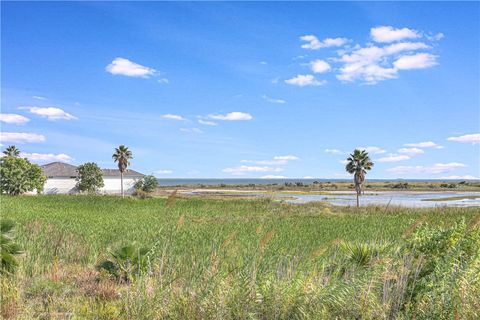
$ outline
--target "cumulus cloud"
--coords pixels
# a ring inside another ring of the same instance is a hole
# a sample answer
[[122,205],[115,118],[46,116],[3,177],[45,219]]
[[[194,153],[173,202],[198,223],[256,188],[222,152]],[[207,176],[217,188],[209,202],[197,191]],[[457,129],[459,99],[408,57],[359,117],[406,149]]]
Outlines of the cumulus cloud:
[[25,107],[21,107],[18,109],[25,109],[29,111],[30,113],[38,115],[42,117],[44,117],[51,121],[60,120],[74,120],[78,119],[78,118],[69,113],[65,112],[63,109],[56,107],[43,107],[27,106]]
[[337,149],[325,149],[324,151],[327,153],[338,155],[345,154],[345,153]]
[[253,118],[249,113],[239,112],[229,112],[231,113],[223,114],[212,114],[208,116],[209,118],[217,120],[228,121],[245,121],[253,119]]
[[264,175],[266,176],[262,176],[261,179],[287,179],[287,177],[286,176],[278,175]]
[[373,146],[368,146],[366,147],[357,147],[357,149],[364,150],[369,153],[376,154],[382,154],[386,152],[387,151],[379,147]]
[[180,115],[172,114],[165,114],[161,116],[162,118],[172,120],[182,121],[187,120]]
[[[418,69],[431,67],[437,64],[436,59],[438,57],[427,53],[422,53],[411,55],[400,55],[422,49],[428,49],[431,47],[421,42],[402,42],[380,47],[373,45],[365,47],[360,47],[349,53],[342,54],[340,59],[336,59],[344,64],[339,70],[341,72],[337,75],[337,79],[346,82],[351,82],[357,80],[362,80],[369,84],[374,84],[380,81],[390,79],[397,78],[399,70]],[[398,57],[392,64],[392,57]]]
[[394,67],[399,70],[420,69],[428,68],[437,65],[436,56],[428,53],[418,53],[418,54],[402,56],[394,62]]
[[480,143],[480,133],[477,133],[473,134],[468,134],[460,136],[452,137],[447,138],[448,141],[462,142],[467,143],[471,143],[473,144]]
[[316,49],[331,47],[335,47],[342,46],[348,42],[348,39],[344,38],[327,38],[323,40],[319,40],[315,35],[305,35],[300,37],[300,40],[306,42],[300,46],[305,49],[318,50]]
[[66,154],[60,153],[62,154],[40,153],[23,153],[23,152],[19,155],[23,158],[26,158],[33,162],[41,163],[48,162],[52,162],[57,161],[61,162],[65,162],[70,163],[73,159],[72,157]]
[[154,172],[154,173],[158,175],[162,175],[171,174],[174,172],[171,170],[165,169],[161,169]]
[[290,79],[285,80],[285,83],[292,85],[301,86],[301,87],[306,86],[318,86],[323,85],[327,82],[324,80],[320,81],[316,79],[313,75],[307,74],[309,75],[298,75]]
[[402,154],[406,154],[412,156],[422,154],[425,152],[421,149],[413,147],[414,148],[402,148],[398,149],[398,152]]
[[274,159],[268,160],[241,160],[242,163],[250,163],[262,165],[284,165],[291,161],[299,160],[299,157],[292,155],[288,155],[284,156],[276,156],[272,158]]
[[153,75],[157,72],[155,69],[141,65],[124,58],[118,57],[113,60],[110,64],[105,67],[106,71],[114,75],[120,75],[132,77],[140,77],[147,78]]
[[330,64],[323,60],[319,59],[312,61],[311,64],[312,71],[315,73],[323,73],[331,70],[331,68]]
[[395,162],[407,160],[411,158],[411,157],[407,155],[393,154],[389,154],[388,156],[382,157],[377,160],[380,162]]
[[431,141],[424,141],[426,142],[412,143],[407,143],[403,145],[409,147],[422,148],[432,148],[441,149],[444,147]]
[[245,173],[256,172],[279,172],[284,170],[280,168],[276,168],[265,166],[252,166],[240,165],[242,166],[227,168],[223,169],[222,171],[226,173],[229,173],[233,175],[244,175]]
[[40,134],[33,133],[29,133],[7,132],[0,132],[0,141],[2,142],[23,143],[36,143],[43,142],[46,140],[44,136]]
[[431,166],[398,166],[393,168],[387,169],[387,172],[398,174],[437,174],[449,172],[457,169],[467,167],[462,163],[452,162],[450,163],[438,163]]
[[262,98],[271,103],[280,104],[285,104],[286,102],[285,100],[281,99],[277,99],[271,98],[266,95],[262,95]]
[[0,122],[8,123],[11,124],[15,124],[19,125],[27,123],[29,120],[28,118],[21,115],[15,114],[6,114],[2,113],[1,115],[0,113]]
[[203,119],[199,119],[198,122],[199,124],[211,126],[216,126],[217,124],[216,122],[204,120]]
[[372,28],[371,27],[370,34],[372,38],[375,42],[388,43],[397,41],[405,39],[412,39],[421,37],[420,33],[414,29],[404,28],[394,28],[391,26],[381,26]]

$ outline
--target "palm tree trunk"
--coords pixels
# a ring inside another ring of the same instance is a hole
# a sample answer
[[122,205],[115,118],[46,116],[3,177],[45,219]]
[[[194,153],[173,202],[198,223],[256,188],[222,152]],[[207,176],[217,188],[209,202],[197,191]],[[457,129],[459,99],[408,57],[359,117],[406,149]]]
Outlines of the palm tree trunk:
[[359,195],[357,191],[356,198],[356,203],[358,209],[359,206]]
[[124,198],[124,194],[123,181],[123,172],[121,172],[121,190],[122,198]]

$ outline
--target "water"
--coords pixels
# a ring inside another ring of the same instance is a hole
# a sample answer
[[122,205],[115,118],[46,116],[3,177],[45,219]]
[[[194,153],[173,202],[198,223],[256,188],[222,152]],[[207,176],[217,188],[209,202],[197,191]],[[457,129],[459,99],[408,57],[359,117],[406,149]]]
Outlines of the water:
[[[300,182],[304,184],[311,184],[315,181],[322,182],[327,182],[329,181],[333,183],[338,182],[352,182],[352,179],[301,179],[303,178],[295,179],[271,179],[249,178],[230,178],[206,179],[184,178],[162,178],[158,180],[159,186],[188,186],[205,185],[209,186],[225,184],[230,186],[235,185],[247,185],[251,184],[262,185],[283,185],[287,182],[292,183]],[[370,179],[367,181],[376,182],[397,182],[401,181],[406,182],[438,182],[444,180],[413,180],[389,179]],[[450,182],[458,182],[461,180],[446,180]]]
[[[360,205],[385,205],[389,204],[393,206],[416,207],[433,207],[442,206],[463,207],[480,206],[480,198],[474,199],[470,199],[466,198],[457,200],[445,201],[423,201],[426,199],[435,199],[451,197],[457,197],[480,196],[480,192],[377,192],[373,193],[367,193],[360,197]],[[333,205],[348,206],[356,206],[356,197],[354,193],[347,195],[343,191],[340,195],[335,193],[318,195],[310,194],[281,194],[278,196],[285,196],[294,197],[297,199],[285,201],[292,203],[305,203],[315,201],[327,201]]]

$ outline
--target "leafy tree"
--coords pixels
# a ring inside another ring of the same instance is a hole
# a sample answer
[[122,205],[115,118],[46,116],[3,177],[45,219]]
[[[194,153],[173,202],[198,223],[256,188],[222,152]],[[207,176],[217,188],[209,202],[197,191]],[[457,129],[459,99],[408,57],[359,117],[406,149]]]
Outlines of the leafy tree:
[[46,178],[38,165],[30,163],[27,159],[7,156],[0,159],[0,193],[3,193],[11,195],[19,195],[36,189],[38,193],[43,192],[44,185]]
[[351,174],[354,174],[354,184],[356,192],[356,196],[357,208],[359,205],[359,196],[361,195],[363,188],[363,184],[365,180],[365,176],[368,170],[371,170],[374,164],[371,160],[367,152],[364,150],[355,149],[353,153],[347,158],[346,171]]
[[4,155],[8,157],[17,157],[21,154],[20,153],[19,149],[15,148],[17,147],[13,145],[9,145],[3,152]]
[[85,192],[93,193],[104,186],[103,175],[102,171],[95,162],[89,162],[81,165],[76,168],[78,175],[76,179],[78,181],[76,185],[80,191]]
[[155,191],[158,185],[158,182],[156,177],[152,175],[148,175],[139,180],[135,183],[134,187],[137,191],[140,190],[147,193],[151,193],[151,192]]
[[13,274],[18,265],[17,261],[14,256],[22,253],[20,246],[14,242],[14,229],[15,223],[11,220],[2,220],[0,224],[0,260],[1,258],[0,274],[4,275]]
[[124,173],[127,169],[130,164],[129,159],[133,159],[132,152],[126,146],[122,145],[121,145],[117,148],[115,148],[115,152],[112,156],[113,160],[118,163],[118,167],[121,175],[121,192],[123,198],[124,196],[123,179],[123,175]]

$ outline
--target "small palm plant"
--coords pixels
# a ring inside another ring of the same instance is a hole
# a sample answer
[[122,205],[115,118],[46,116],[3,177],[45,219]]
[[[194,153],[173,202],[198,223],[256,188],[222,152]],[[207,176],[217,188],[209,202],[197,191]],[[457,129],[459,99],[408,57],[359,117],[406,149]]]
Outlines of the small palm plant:
[[123,179],[123,175],[124,173],[127,169],[130,164],[129,160],[133,158],[132,153],[126,146],[122,145],[121,145],[117,148],[115,148],[115,152],[112,156],[113,160],[118,163],[118,167],[121,175],[121,192],[123,198],[124,196]]
[[0,253],[1,263],[0,274],[5,275],[13,274],[18,266],[18,263],[15,256],[22,253],[20,246],[14,242],[14,231],[15,223],[11,220],[2,220],[0,224]]
[[103,261],[96,267],[100,270],[104,270],[111,275],[121,281],[131,281],[135,275],[145,271],[147,267],[149,249],[143,248],[139,248],[133,244],[131,245],[123,246],[110,253],[111,258]]
[[12,145],[9,145],[3,152],[4,155],[8,157],[18,157],[20,155],[20,151],[19,150],[16,146]]
[[356,202],[358,208],[359,206],[359,197],[361,194],[363,189],[363,185],[367,171],[371,170],[374,165],[369,156],[367,152],[364,150],[355,149],[353,153],[347,158],[346,171],[351,174],[354,174],[354,184],[356,192]]

